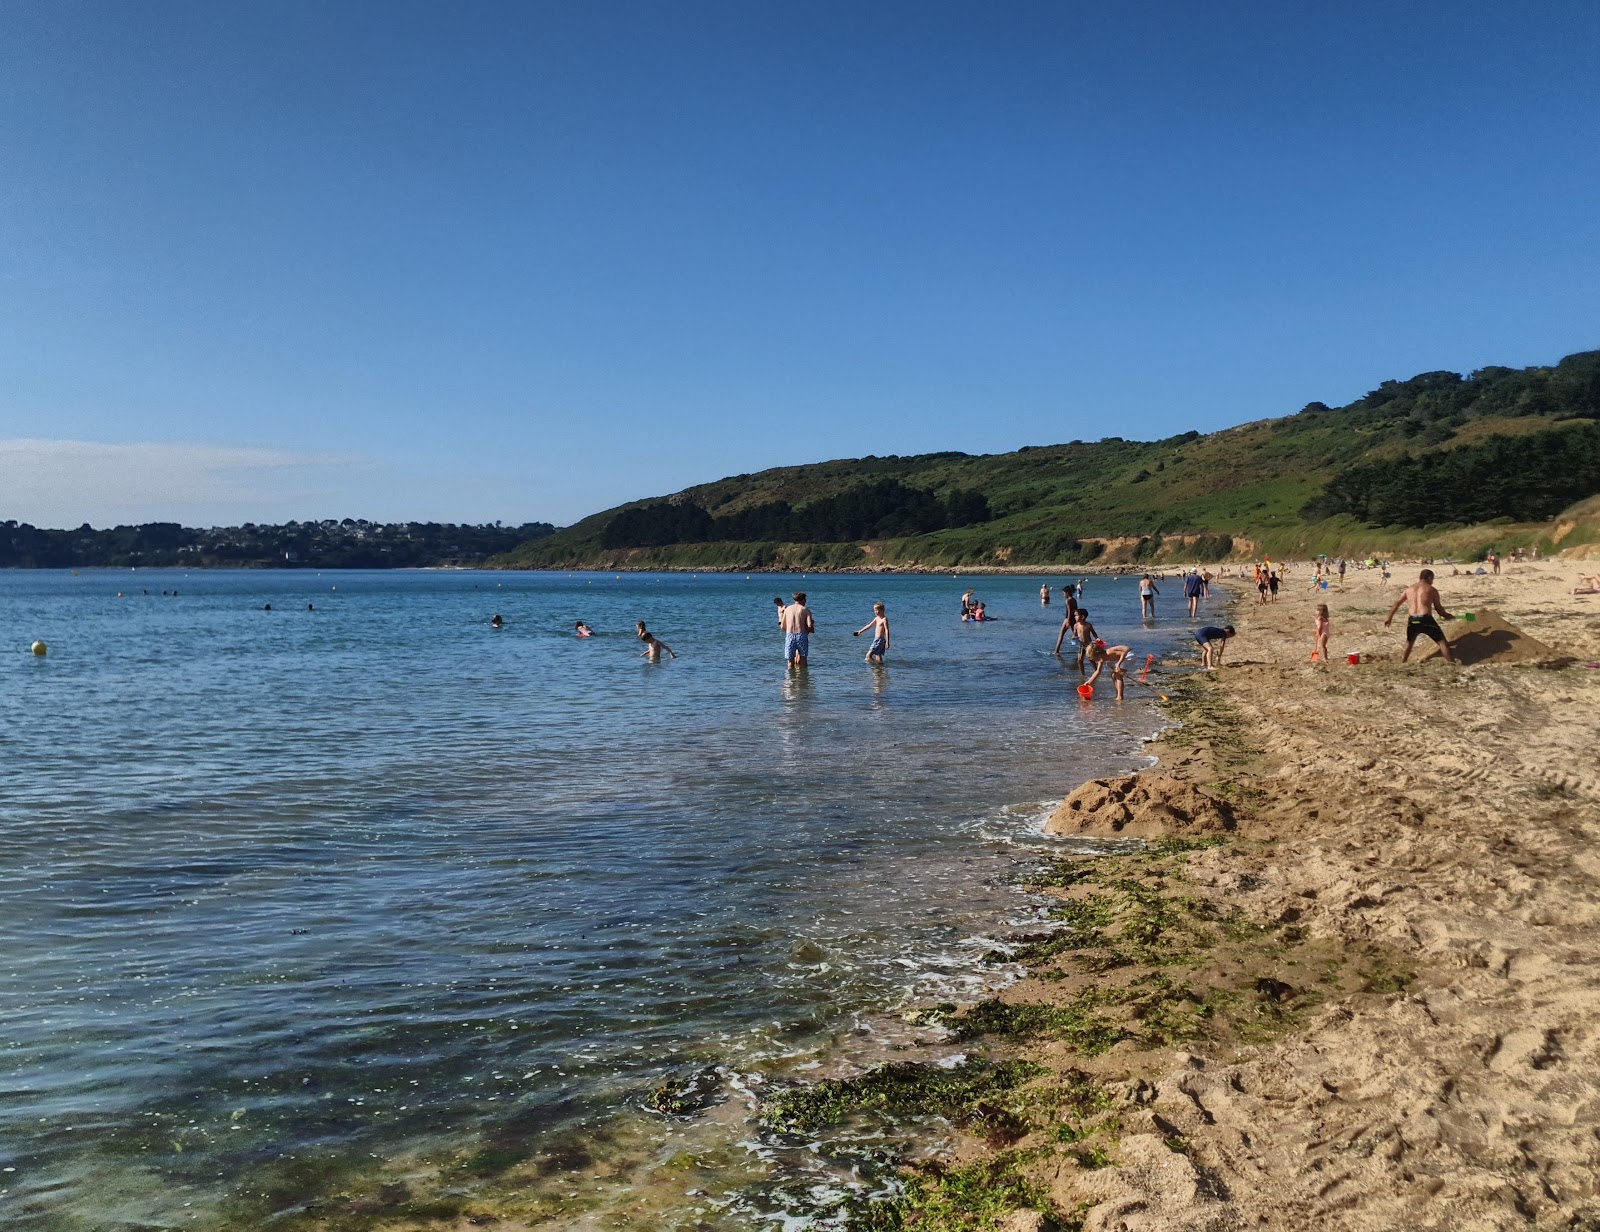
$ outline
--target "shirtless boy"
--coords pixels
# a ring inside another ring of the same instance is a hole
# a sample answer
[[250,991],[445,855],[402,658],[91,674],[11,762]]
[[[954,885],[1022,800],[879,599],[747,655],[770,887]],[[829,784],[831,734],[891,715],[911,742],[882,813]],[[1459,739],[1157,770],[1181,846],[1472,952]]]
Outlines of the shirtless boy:
[[1097,639],[1097,633],[1088,619],[1089,613],[1087,608],[1079,608],[1075,613],[1075,622],[1072,628],[1073,636],[1077,639],[1078,645],[1076,663],[1081,675],[1085,669],[1085,656],[1088,649]]
[[884,655],[890,644],[890,634],[889,625],[885,613],[885,604],[875,602],[873,606],[874,618],[860,629],[854,631],[854,636],[859,636],[871,629],[873,633],[873,640],[865,657],[866,661],[882,664],[884,660]]
[[1091,688],[1098,679],[1109,662],[1111,666],[1116,698],[1120,701],[1124,699],[1125,662],[1131,654],[1131,648],[1125,645],[1107,647],[1095,640],[1087,650],[1089,660],[1095,664],[1093,671],[1084,683]]
[[656,638],[654,634],[646,632],[640,636],[645,646],[642,656],[652,663],[659,663],[661,654],[663,651],[673,659],[677,657],[670,647]]
[[1434,577],[1432,570],[1424,569],[1419,573],[1419,581],[1406,588],[1392,607],[1383,625],[1388,627],[1401,606],[1405,605],[1409,613],[1406,630],[1406,644],[1400,662],[1407,662],[1418,634],[1425,634],[1435,641],[1443,658],[1449,662],[1454,662],[1446,637],[1433,615],[1434,610],[1445,620],[1455,619],[1443,608],[1439,594],[1433,585]]
[[815,631],[814,619],[806,604],[806,593],[794,592],[792,604],[780,608],[779,623],[785,634],[785,662],[792,667],[804,667],[807,663],[809,651],[809,635]]

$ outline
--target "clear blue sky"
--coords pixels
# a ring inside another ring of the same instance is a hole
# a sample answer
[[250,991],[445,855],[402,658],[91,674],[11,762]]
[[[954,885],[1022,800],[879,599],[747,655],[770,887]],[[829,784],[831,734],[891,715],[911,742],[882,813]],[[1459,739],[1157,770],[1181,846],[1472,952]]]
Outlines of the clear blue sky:
[[0,515],[56,525],[163,517],[201,523],[331,516],[567,522],[601,507],[737,472],[862,453],[990,452],[1075,438],[1156,437],[1353,399],[1382,380],[1430,369],[1543,363],[1600,341],[1600,3],[1070,3],[239,3],[8,1],[0,10]]

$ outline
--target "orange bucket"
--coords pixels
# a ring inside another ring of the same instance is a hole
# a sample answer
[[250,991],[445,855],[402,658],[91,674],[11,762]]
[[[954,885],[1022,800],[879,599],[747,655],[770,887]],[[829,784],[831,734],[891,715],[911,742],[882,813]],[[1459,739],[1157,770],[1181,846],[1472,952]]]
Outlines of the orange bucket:
[[1077,691],[1080,696],[1086,699],[1092,698],[1094,692],[1094,688],[1091,684],[1084,683],[1077,686]]

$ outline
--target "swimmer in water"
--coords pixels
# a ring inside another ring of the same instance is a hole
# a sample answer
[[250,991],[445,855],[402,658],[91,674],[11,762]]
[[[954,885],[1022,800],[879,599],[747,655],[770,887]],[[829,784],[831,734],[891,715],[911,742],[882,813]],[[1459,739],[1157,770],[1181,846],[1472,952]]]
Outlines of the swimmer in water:
[[497,613],[491,617],[490,624],[491,628],[499,629],[503,627],[504,622],[503,617]]
[[638,639],[642,641],[647,639],[647,633],[646,624],[643,620],[636,620],[636,635]]
[[575,622],[575,636],[582,638],[593,636],[593,631],[584,621],[580,620]]
[[660,641],[653,634],[646,632],[640,636],[645,645],[645,649],[642,656],[652,663],[659,663],[661,654],[664,650],[671,658],[676,659],[676,654],[664,643]]

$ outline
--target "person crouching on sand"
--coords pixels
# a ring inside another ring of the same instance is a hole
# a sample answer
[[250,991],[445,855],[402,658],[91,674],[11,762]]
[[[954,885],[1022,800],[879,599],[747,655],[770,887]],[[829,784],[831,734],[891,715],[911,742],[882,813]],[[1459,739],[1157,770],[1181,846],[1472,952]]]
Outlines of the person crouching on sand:
[[885,653],[890,645],[890,629],[885,613],[885,606],[882,602],[873,604],[874,618],[860,629],[854,631],[854,636],[859,636],[871,629],[873,633],[873,639],[865,658],[868,663],[883,664]]
[[659,663],[661,654],[663,651],[675,660],[677,656],[670,648],[653,634],[646,632],[640,637],[645,646],[642,656],[652,663]]
[[1203,669],[1212,670],[1220,664],[1227,641],[1236,635],[1232,625],[1222,627],[1204,626],[1194,632],[1195,639],[1201,650]]

